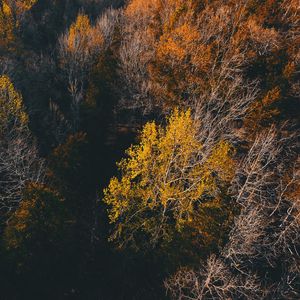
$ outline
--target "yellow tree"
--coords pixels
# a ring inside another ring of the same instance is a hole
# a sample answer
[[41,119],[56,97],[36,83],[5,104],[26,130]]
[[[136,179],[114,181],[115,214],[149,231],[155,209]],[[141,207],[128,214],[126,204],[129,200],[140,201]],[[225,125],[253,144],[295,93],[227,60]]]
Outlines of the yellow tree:
[[14,30],[15,26],[11,9],[6,3],[7,2],[3,2],[0,8],[0,46],[5,49],[15,41],[15,39]]
[[11,129],[11,125],[19,131],[24,129],[28,124],[28,117],[24,109],[22,97],[14,88],[14,87],[8,76],[2,75],[4,76],[0,76],[0,108],[1,106],[0,115],[0,135]]
[[0,47],[4,49],[12,49],[16,46],[17,38],[17,32],[20,28],[21,19],[25,13],[31,9],[33,5],[38,1],[36,0],[17,0],[13,1],[7,0],[3,0],[0,6]]
[[88,76],[93,64],[96,63],[98,57],[103,46],[104,40],[101,30],[96,26],[92,26],[88,16],[83,14],[79,14],[75,22],[72,24],[67,32],[61,36],[59,41],[60,45],[59,51],[62,69],[65,71],[68,82],[68,89],[71,95],[72,99],[71,107],[73,116],[73,126],[76,131],[79,121],[79,114],[80,106],[83,100],[85,91],[85,87],[88,77]]
[[16,208],[21,200],[22,189],[26,186],[27,182],[39,182],[43,181],[44,174],[43,169],[43,161],[38,156],[38,151],[34,140],[28,126],[28,117],[23,104],[22,96],[15,89],[10,79],[6,76],[0,76],[0,172],[1,176],[0,187],[0,220],[3,216],[5,220],[8,214]]
[[[190,111],[182,112],[175,110],[172,115],[168,118],[166,127],[157,125],[153,122],[147,123],[142,130],[139,144],[130,147],[127,151],[128,158],[123,159],[118,165],[122,175],[120,179],[113,177],[105,191],[104,202],[109,205],[109,216],[111,223],[115,224],[115,230],[111,238],[117,239],[120,245],[129,244],[139,247],[141,241],[155,245],[160,241],[165,242],[171,241],[175,233],[181,233],[187,226],[197,233],[198,237],[205,242],[213,239],[217,227],[220,232],[228,220],[224,215],[230,215],[229,209],[226,205],[224,190],[233,175],[234,163],[231,156],[233,149],[227,142],[221,141],[209,150],[201,144],[198,134],[198,122],[193,119]],[[217,222],[213,223],[214,218],[218,218]]]

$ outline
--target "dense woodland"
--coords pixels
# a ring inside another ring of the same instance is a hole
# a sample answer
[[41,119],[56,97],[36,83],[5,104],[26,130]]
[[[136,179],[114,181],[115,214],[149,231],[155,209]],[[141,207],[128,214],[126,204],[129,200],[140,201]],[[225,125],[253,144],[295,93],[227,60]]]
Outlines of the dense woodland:
[[0,0],[0,299],[48,299],[147,300],[162,299],[185,300],[220,299],[300,299],[300,188],[299,184],[300,46],[300,0]]

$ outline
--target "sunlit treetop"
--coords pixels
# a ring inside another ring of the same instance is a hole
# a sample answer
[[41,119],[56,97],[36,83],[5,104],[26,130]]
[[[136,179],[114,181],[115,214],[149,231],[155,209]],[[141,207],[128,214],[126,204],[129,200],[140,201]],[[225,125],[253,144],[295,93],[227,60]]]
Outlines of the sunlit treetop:
[[5,129],[9,129],[13,126],[16,130],[21,130],[27,127],[28,123],[28,116],[25,111],[21,95],[15,90],[13,85],[9,78],[9,77],[5,76],[0,76],[0,108],[1,106],[0,113],[0,132]]
[[11,8],[4,1],[1,8],[0,6],[0,47],[4,47],[6,48],[7,46],[12,44],[15,40],[14,30],[15,26],[12,14]]
[[[118,165],[122,175],[120,179],[113,177],[106,191],[104,200],[109,206],[109,213],[110,221],[116,224],[115,238],[123,238],[123,231],[130,235],[124,238],[129,240],[132,234],[127,231],[146,232],[150,236],[149,241],[154,243],[159,239],[172,239],[172,235],[169,230],[180,230],[185,226],[193,221],[194,216],[199,213],[199,208],[208,201],[219,197],[223,185],[233,177],[234,163],[231,156],[232,148],[226,141],[219,141],[209,153],[205,152],[197,134],[197,123],[192,117],[190,111],[183,112],[175,110],[172,115],[168,118],[166,127],[158,125],[153,122],[147,123],[141,132],[139,144],[131,146],[127,151],[128,158],[122,160]],[[220,207],[221,203],[211,202]],[[173,222],[172,229],[168,228]]]
[[71,26],[69,31],[69,35],[68,44],[70,50],[72,51],[72,49],[76,48],[76,43],[87,43],[87,40],[84,38],[87,37],[87,33],[91,28],[89,17],[85,15],[79,14],[76,20]]
[[70,27],[67,38],[67,48],[66,50],[70,52],[74,52],[79,50],[87,53],[92,51],[103,43],[103,38],[101,34],[90,24],[89,16],[83,14],[79,14],[76,20]]
[[20,8],[20,9],[27,10],[31,9],[33,6],[34,5],[36,4],[38,0],[17,0],[16,2],[16,6]]
[[38,0],[19,0],[15,1],[3,0],[0,6],[0,48],[2,47],[5,49],[14,49],[15,44],[17,40],[17,32],[20,26],[20,20],[26,12],[30,10],[37,1]]
[[133,16],[137,14],[143,14],[150,17],[151,12],[160,10],[161,4],[161,0],[147,1],[146,3],[143,1],[139,0],[135,0],[130,2],[126,9],[126,14],[129,16]]
[[15,14],[21,14],[31,9],[38,1],[39,0],[12,0],[14,1],[8,0],[3,0],[3,7],[5,7],[7,11],[9,10]]

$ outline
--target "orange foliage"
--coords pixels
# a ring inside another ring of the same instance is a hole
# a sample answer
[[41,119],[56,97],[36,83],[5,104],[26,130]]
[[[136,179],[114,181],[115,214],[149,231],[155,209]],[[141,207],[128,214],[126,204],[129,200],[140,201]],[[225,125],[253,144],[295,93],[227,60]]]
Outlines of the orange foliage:
[[6,246],[9,250],[16,249],[20,249],[29,245],[30,241],[33,244],[37,242],[36,238],[43,236],[45,239],[53,242],[54,238],[58,236],[64,225],[63,212],[63,200],[58,193],[43,185],[37,184],[29,184],[24,194],[23,199],[20,203],[20,205],[11,218],[5,231],[4,236]]
[[275,117],[279,115],[279,111],[274,104],[281,99],[281,92],[279,88],[280,87],[276,87],[271,90],[266,93],[266,94],[261,100],[254,102],[252,106],[250,106],[249,111],[245,120],[245,126],[248,132],[250,132],[253,134],[257,132],[261,129],[264,124],[271,123]]
[[103,44],[103,37],[95,28],[91,26],[89,18],[87,15],[79,14],[75,22],[71,26],[67,38],[67,50],[70,52],[74,52],[79,49],[86,53],[90,52],[93,48],[98,47]]
[[162,2],[161,0],[157,0],[149,1],[146,2],[142,0],[134,0],[130,2],[126,9],[126,13],[128,17],[133,17],[136,15],[141,15],[145,17],[149,17],[154,15],[156,15],[152,13],[155,12],[157,13],[161,8]]

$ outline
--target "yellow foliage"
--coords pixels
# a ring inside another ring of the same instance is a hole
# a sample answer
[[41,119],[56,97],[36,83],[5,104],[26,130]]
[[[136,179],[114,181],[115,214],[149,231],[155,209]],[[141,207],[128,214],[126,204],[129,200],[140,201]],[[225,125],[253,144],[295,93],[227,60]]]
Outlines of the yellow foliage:
[[3,0],[0,6],[0,48],[1,46],[6,49],[13,47],[16,42],[17,38],[16,36],[16,32],[20,25],[19,22],[19,17],[32,8],[32,7],[38,0],[21,0],[11,1]]
[[22,96],[15,90],[13,85],[9,78],[5,75],[0,77],[0,134],[2,130],[8,126],[13,125],[18,125],[19,130],[20,129],[27,126],[28,122],[28,117],[24,109],[22,100]]
[[3,2],[2,6],[2,10],[4,14],[5,15],[7,16],[12,15],[12,11],[9,5],[5,2]]
[[209,195],[213,197],[218,196],[220,185],[231,180],[234,170],[234,163],[231,157],[232,148],[228,143],[223,141],[216,145],[206,158],[202,152],[203,147],[197,135],[198,124],[192,117],[190,111],[182,112],[176,109],[168,119],[166,127],[160,126],[152,122],[146,124],[141,133],[139,144],[130,147],[127,151],[128,158],[121,161],[118,165],[122,175],[121,179],[114,177],[105,191],[104,202],[110,206],[109,213],[110,221],[117,224],[116,235],[120,234],[123,228],[127,226],[133,230],[140,229],[147,232],[153,232],[152,221],[140,217],[147,211],[152,211],[159,223],[160,218],[165,219],[167,213],[171,214],[175,221],[175,227],[179,230],[195,216],[195,204],[202,206],[202,198]]
[[15,36],[14,32],[15,28],[15,24],[12,12],[10,7],[6,2],[2,2],[2,7],[0,7],[0,47],[6,48],[12,44],[13,44],[15,40]]

